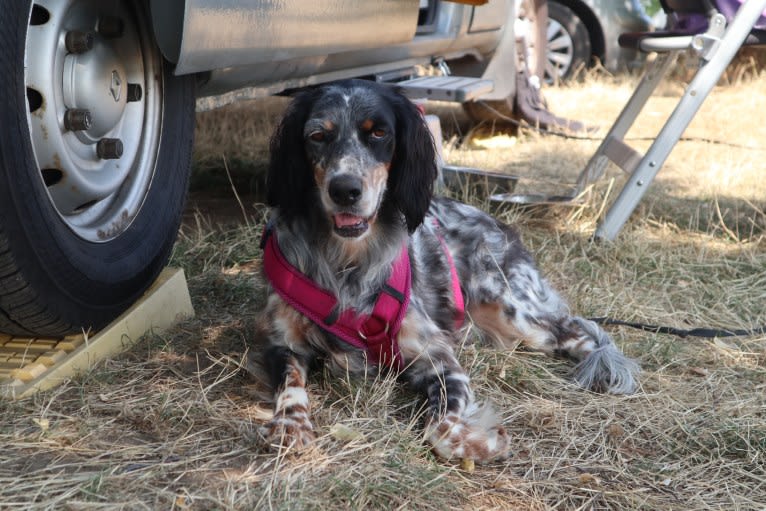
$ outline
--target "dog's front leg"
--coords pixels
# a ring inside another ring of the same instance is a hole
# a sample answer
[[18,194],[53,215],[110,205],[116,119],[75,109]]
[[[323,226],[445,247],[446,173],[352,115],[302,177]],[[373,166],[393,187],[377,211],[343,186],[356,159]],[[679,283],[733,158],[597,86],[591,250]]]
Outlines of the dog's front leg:
[[480,462],[484,462],[507,457],[509,448],[509,436],[490,407],[477,405],[469,384],[469,378],[457,361],[448,336],[426,317],[417,313],[409,313],[402,325],[399,337],[399,347],[406,366],[404,375],[413,386],[427,396],[429,415],[426,428],[426,437],[436,454],[445,459],[470,459]]
[[300,357],[286,348],[280,347],[273,347],[269,349],[268,358],[271,368],[273,384],[276,390],[275,394],[274,417],[261,428],[261,432],[269,445],[277,447],[304,447],[314,440],[315,436],[310,418],[310,409],[308,396],[306,389],[307,363]]

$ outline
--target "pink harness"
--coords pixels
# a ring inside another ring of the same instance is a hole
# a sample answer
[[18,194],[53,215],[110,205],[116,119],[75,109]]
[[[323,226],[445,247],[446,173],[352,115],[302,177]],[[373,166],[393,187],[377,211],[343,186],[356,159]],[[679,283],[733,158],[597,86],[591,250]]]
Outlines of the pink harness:
[[[393,264],[391,275],[380,293],[370,314],[358,314],[354,309],[338,310],[336,297],[318,286],[286,260],[281,252],[274,232],[268,229],[264,232],[263,249],[263,269],[272,286],[282,299],[321,328],[355,347],[365,350],[370,364],[391,366],[403,370],[403,362],[396,339],[409,303],[411,291],[411,267],[406,245],[403,246],[399,257]],[[444,241],[440,235],[440,240],[449,260],[456,308],[456,322],[458,327],[462,324],[464,316],[464,302],[454,263]]]

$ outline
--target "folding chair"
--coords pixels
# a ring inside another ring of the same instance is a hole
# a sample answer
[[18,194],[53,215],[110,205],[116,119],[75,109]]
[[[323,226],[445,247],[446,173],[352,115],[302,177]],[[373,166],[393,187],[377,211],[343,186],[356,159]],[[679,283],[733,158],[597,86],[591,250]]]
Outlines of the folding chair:
[[[667,30],[648,33],[622,34],[619,44],[658,54],[607,135],[578,178],[576,190],[582,191],[602,175],[609,160],[629,174],[628,180],[596,231],[595,238],[613,240],[634,210],[675,145],[726,68],[742,45],[766,43],[766,30],[753,29],[763,23],[762,13],[766,7],[766,0],[717,0],[714,6],[712,0],[661,0],[664,9],[675,23]],[[680,53],[690,49],[700,56],[700,66],[674,110],[645,154],[641,154],[626,144],[623,139],[654,90],[673,65]],[[728,25],[726,13],[731,21]]]

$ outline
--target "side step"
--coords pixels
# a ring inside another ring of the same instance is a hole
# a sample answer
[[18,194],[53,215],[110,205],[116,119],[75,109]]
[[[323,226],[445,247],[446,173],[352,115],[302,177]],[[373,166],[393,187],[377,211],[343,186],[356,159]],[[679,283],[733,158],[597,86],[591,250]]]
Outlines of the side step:
[[462,103],[477,99],[494,89],[493,81],[479,78],[454,76],[425,76],[402,81],[395,84],[402,89],[405,94],[412,99],[424,99],[442,101],[458,102]]

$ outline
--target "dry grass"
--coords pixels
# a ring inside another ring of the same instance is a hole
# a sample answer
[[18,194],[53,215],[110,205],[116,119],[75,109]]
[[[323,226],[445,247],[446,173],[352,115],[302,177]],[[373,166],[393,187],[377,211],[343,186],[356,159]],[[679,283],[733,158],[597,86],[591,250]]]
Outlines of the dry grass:
[[[243,105],[199,116],[194,199],[172,261],[185,268],[198,317],[163,335],[149,335],[131,351],[58,388],[23,401],[0,403],[0,509],[19,509],[763,509],[766,505],[766,336],[704,340],[684,339],[612,327],[617,342],[644,366],[640,392],[630,397],[603,396],[577,390],[569,381],[570,364],[525,352],[499,353],[467,342],[459,354],[481,398],[494,402],[513,438],[514,458],[469,472],[436,460],[421,441],[421,400],[388,377],[361,381],[321,373],[310,378],[314,420],[321,436],[315,447],[299,455],[278,455],[264,450],[255,432],[269,412],[258,403],[259,392],[241,366],[264,290],[258,276],[258,239],[264,210],[257,202],[257,172],[265,163],[265,135],[284,102],[270,99],[265,106]],[[766,125],[757,116],[766,110],[765,78],[717,89],[686,134],[732,143],[680,142],[641,206],[615,244],[592,244],[589,238],[612,181],[622,179],[611,169],[586,207],[556,211],[494,209],[495,213],[517,225],[548,275],[582,315],[615,317],[679,327],[702,326],[745,328],[766,324],[766,182],[759,143],[766,139]],[[599,141],[557,139],[524,132],[518,138],[450,139],[444,149],[450,162],[497,169],[521,175],[521,189],[555,191],[572,183]],[[630,94],[632,82],[595,77],[580,85],[547,92],[556,112],[606,129]],[[681,86],[674,85],[653,102],[633,137],[651,136]],[[465,132],[465,120],[458,109],[440,106],[447,133]],[[245,225],[222,166],[224,156],[250,216]]]

